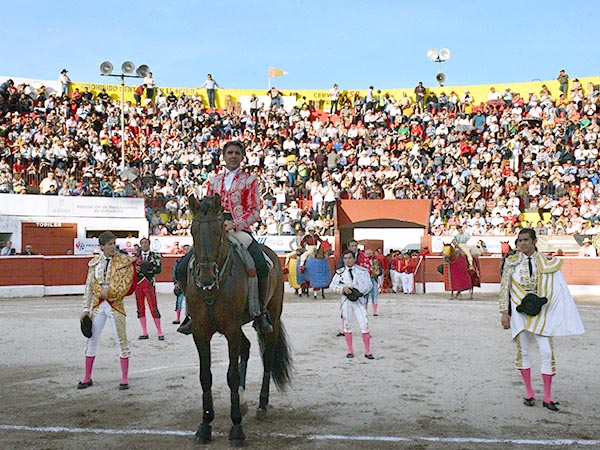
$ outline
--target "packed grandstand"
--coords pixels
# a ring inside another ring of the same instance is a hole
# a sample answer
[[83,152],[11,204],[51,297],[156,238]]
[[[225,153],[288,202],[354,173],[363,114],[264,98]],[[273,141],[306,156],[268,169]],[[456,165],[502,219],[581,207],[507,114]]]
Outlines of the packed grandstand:
[[[268,102],[251,97],[245,106],[228,98],[221,109],[210,109],[201,90],[156,89],[151,99],[143,94],[124,105],[125,133],[121,133],[121,103],[100,86],[71,88],[67,95],[22,83],[3,82],[0,89],[0,193],[72,196],[144,197],[151,235],[190,235],[190,212],[186,203],[189,194],[202,192],[210,175],[220,168],[220,150],[227,140],[243,140],[247,149],[246,168],[259,178],[264,206],[254,233],[258,235],[293,235],[297,229],[314,226],[320,235],[334,235],[333,211],[337,199],[432,199],[431,235],[453,235],[463,223],[472,235],[514,235],[520,226],[532,226],[541,234],[598,234],[600,224],[599,121],[600,92],[598,84],[573,79],[565,91],[556,80],[522,92],[506,87],[487,87],[487,94],[472,95],[471,89],[428,88],[423,99],[411,87],[400,94],[373,90],[365,93],[341,91],[338,106],[323,102],[287,95],[285,106],[278,90],[269,91]],[[123,138],[126,170],[120,170]]]

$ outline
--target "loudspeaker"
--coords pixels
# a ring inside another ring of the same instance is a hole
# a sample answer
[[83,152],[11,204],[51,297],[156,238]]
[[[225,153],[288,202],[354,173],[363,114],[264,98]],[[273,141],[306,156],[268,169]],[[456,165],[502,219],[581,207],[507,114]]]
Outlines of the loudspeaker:
[[442,83],[445,82],[447,77],[446,76],[444,73],[441,72],[436,75],[436,79],[438,83]]
[[108,61],[104,61],[106,62],[101,63],[100,67],[100,71],[102,75],[110,75],[112,72],[114,68],[112,64]]
[[126,61],[122,64],[121,69],[124,74],[131,74],[135,69],[135,65],[130,61]]
[[149,67],[147,65],[143,64],[138,67],[136,71],[137,75],[143,78],[147,76],[150,71]]

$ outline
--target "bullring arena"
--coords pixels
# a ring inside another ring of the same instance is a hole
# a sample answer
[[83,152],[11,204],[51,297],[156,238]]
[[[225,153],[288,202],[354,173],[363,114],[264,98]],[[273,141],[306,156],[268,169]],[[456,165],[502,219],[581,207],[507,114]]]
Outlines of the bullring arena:
[[[337,295],[327,291],[325,300],[302,299],[287,293],[283,319],[291,341],[295,363],[293,386],[283,394],[273,389],[267,419],[259,422],[254,416],[260,385],[261,369],[254,330],[247,326],[244,330],[253,343],[249,367],[247,399],[249,411],[244,420],[248,449],[497,449],[600,448],[598,393],[600,308],[597,298],[580,294],[576,298],[587,334],[555,341],[558,369],[554,390],[562,409],[556,414],[541,407],[527,408],[522,405],[522,381],[513,366],[514,346],[507,331],[500,327],[495,294],[476,293],[474,300],[448,301],[446,294],[381,295],[379,317],[371,317],[374,361],[362,358],[362,343],[355,343],[357,358],[346,360],[344,339],[336,336],[339,326],[339,303]],[[80,295],[0,300],[0,380],[0,449],[228,449],[229,391],[226,382],[226,342],[220,335],[213,338],[213,389],[217,417],[213,423],[214,441],[209,447],[194,443],[193,434],[201,419],[201,391],[198,378],[198,358],[192,339],[175,332],[172,294],[159,294],[159,304],[163,317],[166,341],[158,341],[154,333],[147,342],[134,339],[139,333],[133,296],[126,299],[132,354],[129,391],[118,391],[118,364],[110,334],[105,330],[98,355],[93,387],[86,390],[75,389],[82,374],[84,339],[79,332]],[[534,376],[534,390],[541,392],[541,378]],[[534,374],[540,363],[534,360]]]
[[[369,316],[374,360],[365,359],[356,331],[354,359],[347,359],[344,338],[336,336],[340,326],[339,296],[327,291],[323,299],[298,297],[287,288],[283,317],[295,362],[291,387],[283,394],[272,389],[267,417],[259,421],[255,416],[262,371],[256,336],[250,325],[243,328],[252,343],[244,424],[247,449],[491,449],[600,448],[599,361],[600,301],[597,292],[600,263],[600,162],[598,155],[600,77],[571,78],[568,97],[558,97],[568,87],[557,79],[503,84],[504,89],[489,85],[431,87],[417,101],[414,88],[394,89],[366,102],[372,90],[340,91],[340,110],[333,111],[328,90],[302,90],[283,96],[275,87],[259,94],[260,108],[252,107],[254,89],[218,89],[215,105],[208,106],[204,88],[149,88],[72,82],[64,88],[59,81],[0,77],[0,165],[0,309],[0,449],[72,450],[87,449],[225,449],[228,444],[230,393],[226,382],[227,346],[223,336],[213,338],[212,369],[216,417],[211,445],[194,443],[194,433],[203,417],[198,358],[192,338],[176,333],[172,276],[173,264],[185,244],[192,244],[189,195],[206,193],[206,179],[220,168],[220,150],[227,140],[242,139],[248,150],[246,168],[260,179],[263,208],[253,233],[284,257],[298,231],[313,228],[332,245],[337,259],[351,238],[366,248],[389,256],[392,249],[426,253],[433,261],[417,268],[418,294],[380,294],[378,317]],[[537,407],[524,407],[522,381],[513,364],[515,349],[509,333],[500,326],[497,301],[500,261],[522,227],[536,227],[542,253],[564,256],[563,272],[577,302],[587,334],[555,341],[558,372],[553,389],[561,410],[554,413],[542,407],[538,357],[533,366]],[[153,251],[162,253],[164,269],[157,279],[165,340],[158,340],[151,324],[149,340],[140,340],[133,296],[126,299],[127,327],[132,349],[129,390],[119,390],[119,367],[109,331],[104,330],[91,387],[79,391],[85,342],[79,330],[82,284],[100,231],[114,231],[123,250],[132,253],[142,237],[149,236]],[[441,249],[464,225],[482,250],[482,287],[471,299],[449,300],[436,269]],[[186,145],[174,131],[179,127],[189,133]]]

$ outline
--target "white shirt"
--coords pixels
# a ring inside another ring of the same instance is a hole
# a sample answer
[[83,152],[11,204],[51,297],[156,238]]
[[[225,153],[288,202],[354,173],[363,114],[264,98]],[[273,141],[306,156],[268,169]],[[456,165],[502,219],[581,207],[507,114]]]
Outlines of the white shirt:
[[579,252],[579,256],[586,257],[597,257],[597,252],[594,246],[592,245],[587,246],[584,244],[581,248]]
[[[330,285],[334,292],[343,294],[342,302],[347,297],[343,293],[343,289],[345,286],[354,287],[364,294],[368,293],[372,287],[371,277],[368,270],[355,264],[351,267],[344,267],[337,270]],[[352,269],[352,275],[350,275],[349,269]]]
[[225,169],[226,171],[224,179],[224,185],[226,190],[229,191],[231,187],[233,180],[238,173],[240,172],[241,168],[238,167],[238,168],[232,171]]
[[149,75],[144,78],[143,83],[149,88],[154,88],[155,86],[155,80]]

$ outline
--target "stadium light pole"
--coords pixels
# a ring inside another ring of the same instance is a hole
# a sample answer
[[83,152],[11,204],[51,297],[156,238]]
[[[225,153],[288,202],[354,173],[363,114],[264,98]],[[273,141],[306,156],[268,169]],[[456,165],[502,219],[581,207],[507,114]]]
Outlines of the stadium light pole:
[[[144,64],[141,65],[136,69],[135,65],[130,61],[123,62],[121,66],[121,74],[113,74],[112,72],[114,68],[111,62],[105,60],[100,66],[101,76],[119,77],[121,80],[121,113],[120,117],[121,129],[121,174],[124,170],[125,166],[125,117],[124,113],[125,91],[125,78],[145,78],[149,71],[149,67]],[[135,69],[136,75],[132,75]]]

